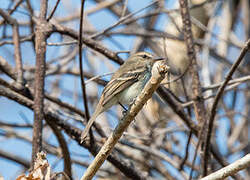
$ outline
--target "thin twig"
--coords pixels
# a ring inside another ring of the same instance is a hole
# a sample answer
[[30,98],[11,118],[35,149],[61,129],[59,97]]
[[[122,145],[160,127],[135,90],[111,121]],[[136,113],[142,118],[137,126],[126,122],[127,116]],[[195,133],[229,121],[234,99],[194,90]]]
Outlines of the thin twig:
[[12,155],[14,154],[8,151],[4,151],[3,149],[0,149],[0,157],[3,158],[7,159],[11,161],[13,161],[21,165],[26,169],[27,169],[31,166],[30,165],[29,161],[16,155]]
[[91,78],[86,81],[85,80],[85,85],[95,80],[100,78],[101,77],[112,75],[114,72],[110,72],[108,73],[107,73],[100,75],[95,76]]
[[61,148],[62,156],[64,160],[64,171],[67,175],[69,178],[70,179],[72,180],[72,163],[70,155],[69,148],[65,139],[62,133],[55,123],[52,121],[47,121],[47,122],[50,126],[54,133],[57,138],[59,145],[60,143]]
[[121,18],[125,16],[127,9],[128,4],[128,0],[125,0],[124,6],[122,11]]
[[57,0],[56,4],[53,9],[51,13],[47,19],[48,22],[53,16],[59,4],[60,0]]
[[[19,0],[16,4],[12,9],[8,11],[8,15],[11,15],[14,11],[15,13],[15,11],[24,0]],[[4,23],[6,19],[5,19],[1,21],[0,22],[0,26]]]
[[[82,37],[82,41],[85,45],[98,52],[102,54],[111,60],[112,60],[117,63],[121,65],[122,63],[123,65],[123,60],[114,52],[105,47],[96,41],[90,38],[83,36]],[[53,21],[53,25],[52,23],[55,32],[58,32],[64,35],[67,35],[75,39],[79,39],[79,34],[75,31],[74,30],[63,26],[54,22]]]
[[82,53],[82,37],[81,39],[82,35],[83,24],[84,12],[84,8],[85,0],[82,0],[81,3],[81,10],[80,21],[79,38],[78,37],[79,43],[79,68],[80,72],[81,84],[83,99],[84,104],[85,114],[87,121],[88,121],[90,117],[89,113],[87,97],[86,92],[86,86],[84,80],[83,66]]
[[16,64],[17,78],[16,77],[17,86],[18,88],[22,88],[24,84],[23,75],[23,70],[22,59],[20,45],[19,27],[17,20],[13,18],[7,13],[0,9],[0,14],[8,23],[12,25],[13,30],[13,34],[14,50],[15,60]]
[[109,31],[115,27],[116,27],[124,22],[126,21],[124,20],[126,20],[138,13],[146,9],[147,8],[148,8],[155,4],[158,1],[155,1],[151,3],[145,7],[142,8],[136,11],[125,16],[120,18],[120,20],[115,23],[107,28],[103,30],[102,31],[95,34],[91,36],[92,39],[97,38],[102,35]]
[[[179,165],[179,169],[182,170],[183,170],[183,167],[186,162],[188,158],[189,152],[189,145],[191,141],[192,133],[192,131],[190,131],[188,132],[189,136],[188,134],[188,139],[185,150],[185,155],[183,159],[182,160],[181,164]],[[192,169],[194,169],[193,163],[192,165]]]
[[16,75],[14,70],[10,64],[9,64],[7,60],[5,60],[1,55],[0,57],[0,70],[10,77],[11,79],[16,80]]

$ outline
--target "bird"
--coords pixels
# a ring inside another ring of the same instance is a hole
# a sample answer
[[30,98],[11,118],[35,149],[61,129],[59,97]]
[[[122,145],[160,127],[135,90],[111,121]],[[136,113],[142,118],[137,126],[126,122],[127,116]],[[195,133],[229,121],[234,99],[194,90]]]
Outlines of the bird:
[[164,60],[165,58],[153,56],[151,53],[145,52],[139,52],[130,56],[125,62],[113,75],[110,80],[104,88],[101,96],[94,112],[92,116],[89,120],[86,126],[81,135],[81,143],[85,140],[92,125],[97,117],[102,113],[106,111],[114,105],[119,104],[124,105],[128,105],[132,104],[135,99],[141,92],[148,81],[151,77],[151,71],[153,66],[156,61]]

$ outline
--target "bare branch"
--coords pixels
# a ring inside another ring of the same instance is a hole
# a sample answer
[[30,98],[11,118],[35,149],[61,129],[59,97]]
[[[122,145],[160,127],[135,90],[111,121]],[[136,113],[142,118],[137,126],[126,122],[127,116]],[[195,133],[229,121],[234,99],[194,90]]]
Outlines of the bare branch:
[[225,167],[201,179],[202,180],[221,180],[226,179],[226,178],[235,174],[240,171],[249,167],[250,167],[250,154],[248,154],[246,155],[240,159]]
[[34,168],[34,164],[35,162],[36,156],[42,149],[42,121],[44,118],[44,86],[44,81],[46,65],[45,63],[46,57],[46,48],[47,30],[44,22],[46,22],[47,6],[47,0],[42,0],[40,4],[41,7],[40,12],[39,20],[39,24],[37,24],[37,29],[35,33],[36,34],[35,39],[36,37],[35,43],[36,41],[36,63],[35,80],[34,101],[34,123],[33,134],[32,153],[32,169]]

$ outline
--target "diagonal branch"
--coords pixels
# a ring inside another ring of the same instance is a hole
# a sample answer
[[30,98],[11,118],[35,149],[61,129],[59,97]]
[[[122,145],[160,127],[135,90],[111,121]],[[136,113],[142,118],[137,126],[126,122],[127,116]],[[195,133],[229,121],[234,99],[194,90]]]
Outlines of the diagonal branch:
[[201,179],[202,180],[221,180],[226,179],[226,178],[235,174],[240,171],[249,167],[250,165],[250,154],[247,154],[242,158],[223,168]]
[[16,64],[17,78],[16,80],[18,88],[22,88],[23,84],[24,86],[23,73],[23,69],[21,53],[20,43],[19,26],[17,20],[13,18],[7,13],[0,9],[0,14],[8,23],[12,25],[13,31],[13,36],[14,50],[15,62]]

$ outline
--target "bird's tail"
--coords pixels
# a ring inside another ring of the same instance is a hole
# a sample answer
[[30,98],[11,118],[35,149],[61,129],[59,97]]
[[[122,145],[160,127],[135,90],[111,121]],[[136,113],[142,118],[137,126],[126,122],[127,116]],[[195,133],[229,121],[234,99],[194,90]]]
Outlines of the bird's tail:
[[93,124],[95,120],[98,116],[101,112],[102,114],[102,108],[98,108],[98,105],[96,109],[96,110],[92,116],[89,120],[86,126],[81,135],[81,143],[84,141],[88,134],[90,129]]

